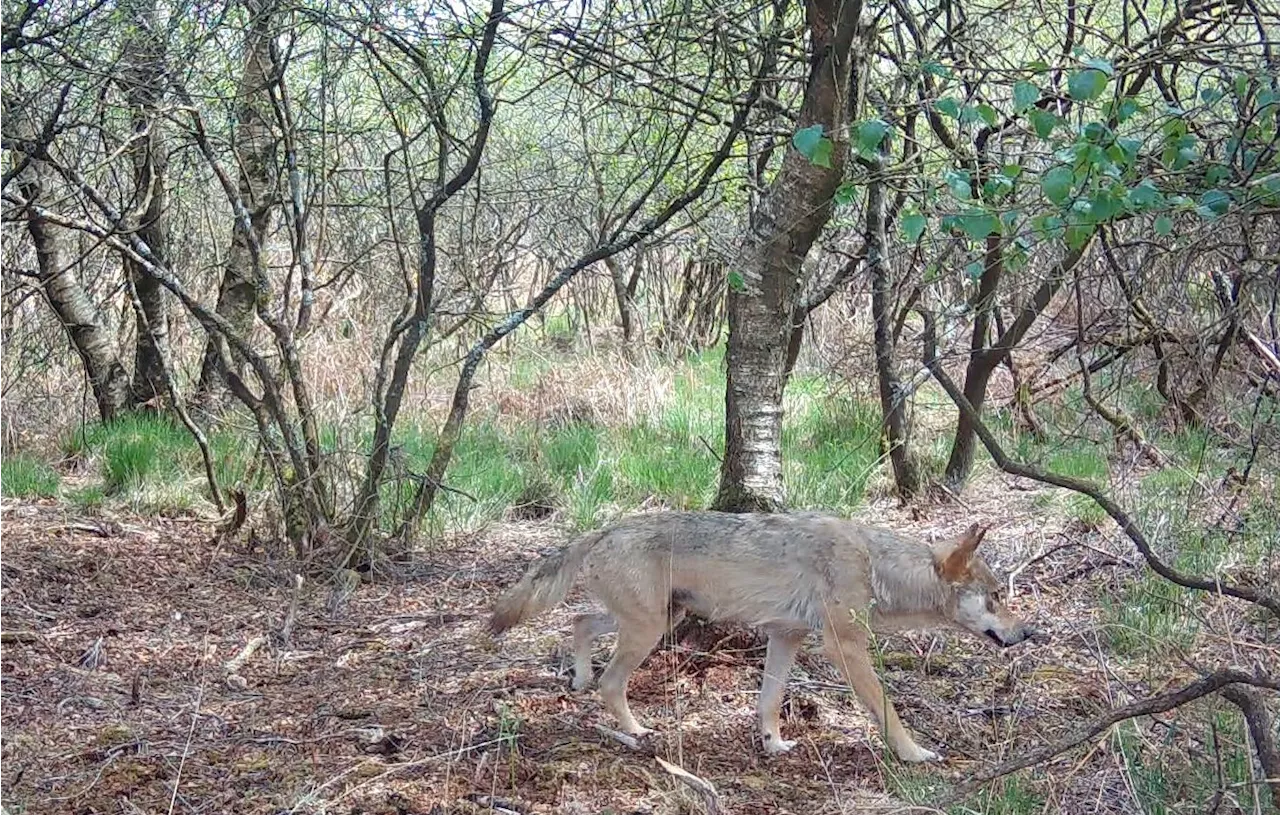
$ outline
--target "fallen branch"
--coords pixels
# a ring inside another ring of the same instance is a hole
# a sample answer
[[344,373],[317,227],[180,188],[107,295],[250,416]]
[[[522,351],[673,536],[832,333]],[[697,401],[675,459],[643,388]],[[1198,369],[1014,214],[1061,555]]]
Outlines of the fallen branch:
[[1238,683],[1280,690],[1280,679],[1252,675],[1239,670],[1227,669],[1210,674],[1176,691],[1145,699],[1108,711],[1074,733],[1045,747],[999,765],[974,777],[937,805],[941,810],[966,798],[982,786],[994,780],[1026,768],[1038,765],[1091,740],[1118,723],[1141,716],[1162,713]]
[[1233,585],[1219,580],[1183,574],[1160,559],[1143,533],[1130,516],[1113,501],[1088,482],[1050,472],[1046,472],[1010,459],[971,403],[945,371],[937,355],[933,316],[928,311],[922,311],[925,321],[925,341],[924,358],[925,366],[948,394],[960,412],[973,425],[975,432],[997,465],[1005,472],[1055,486],[1065,488],[1090,497],[1116,522],[1133,543],[1153,571],[1168,580],[1186,588],[1225,595],[1257,604],[1280,616],[1280,597],[1269,591]]
[[244,665],[262,646],[266,645],[266,637],[260,635],[245,643],[240,653],[227,660],[227,664],[223,665],[223,672],[228,678],[236,676]]
[[718,795],[713,785],[709,782],[679,767],[664,760],[660,757],[655,756],[655,759],[661,767],[674,777],[689,786],[701,796],[705,805],[707,815],[727,815],[727,811],[723,809],[719,803]]
[[597,723],[594,725],[594,729],[601,734],[616,741],[633,750],[652,753],[652,751],[637,738],[623,732],[611,729]]

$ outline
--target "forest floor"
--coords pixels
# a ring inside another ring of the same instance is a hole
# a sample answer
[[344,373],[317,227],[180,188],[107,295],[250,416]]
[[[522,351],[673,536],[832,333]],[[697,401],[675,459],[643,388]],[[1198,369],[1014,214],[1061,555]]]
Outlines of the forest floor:
[[[441,541],[398,575],[362,584],[342,603],[323,582],[308,581],[295,593],[291,565],[233,542],[216,547],[204,522],[79,511],[53,502],[3,501],[3,800],[7,813],[697,813],[709,811],[702,798],[645,752],[627,748],[594,726],[614,726],[594,694],[568,691],[568,622],[581,597],[495,643],[484,630],[486,609],[536,555],[565,542],[564,530],[548,522],[504,522],[472,535]],[[810,640],[793,673],[784,712],[783,735],[799,741],[792,754],[767,759],[759,748],[753,713],[763,657],[759,650],[665,644],[631,679],[631,703],[641,721],[659,730],[655,754],[714,785],[720,811],[735,813],[844,813],[921,811],[950,785],[1078,725],[1103,709],[1195,678],[1182,661],[1119,660],[1100,644],[1096,598],[1124,573],[1140,570],[1120,536],[1045,523],[1032,485],[998,477],[958,503],[930,503],[905,511],[886,501],[865,505],[860,518],[925,536],[957,534],[976,516],[992,524],[987,558],[1016,574],[1013,607],[1052,635],[1052,642],[998,651],[961,635],[941,632],[896,635],[879,640],[881,676],[903,719],[947,760],[926,768],[907,768],[888,756],[875,728]],[[1106,736],[1035,777],[1006,778],[968,806],[983,812],[1140,812],[1147,799],[1132,757],[1146,746],[1205,749],[1204,730],[1167,717],[1134,721],[1125,735]],[[1225,777],[1219,764],[1219,812],[1254,812],[1258,795]]]

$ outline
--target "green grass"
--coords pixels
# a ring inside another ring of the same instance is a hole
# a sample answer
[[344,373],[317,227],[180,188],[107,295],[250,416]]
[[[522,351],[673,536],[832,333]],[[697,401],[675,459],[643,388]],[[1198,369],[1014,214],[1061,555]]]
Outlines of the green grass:
[[67,491],[64,496],[72,505],[83,511],[90,511],[100,509],[106,502],[106,494],[102,486],[95,484]]
[[51,498],[58,494],[60,482],[60,476],[53,468],[38,459],[22,454],[6,455],[0,465],[0,491],[5,497],[28,498]]
[[1137,657],[1167,654],[1170,647],[1185,648],[1191,644],[1199,630],[1198,618],[1188,611],[1196,600],[1191,592],[1153,574],[1144,574],[1127,583],[1119,593],[1100,593],[1098,599],[1102,612],[1102,631],[1110,650],[1117,655]]
[[[445,480],[449,490],[439,497],[429,526],[433,530],[478,528],[504,517],[512,507],[535,500],[555,507],[574,528],[592,528],[643,505],[695,509],[709,505],[717,488],[723,439],[724,378],[722,349],[713,349],[678,362],[670,369],[672,396],[655,412],[627,426],[606,426],[574,421],[547,426],[479,412],[466,424]],[[822,378],[797,376],[788,390],[784,431],[785,480],[791,505],[851,510],[862,500],[867,481],[878,465],[879,409],[828,394],[828,383]],[[422,473],[434,447],[434,430],[410,429],[401,438],[411,470]],[[408,484],[387,488],[388,524],[406,509],[414,488]],[[536,381],[542,361],[512,362],[511,376]]]
[[[1253,786],[1250,770],[1251,749],[1241,716],[1232,710],[1221,709],[1211,713],[1207,719],[1195,719],[1181,714],[1168,728],[1150,732],[1143,739],[1134,734],[1132,721],[1118,728],[1112,737],[1114,748],[1122,757],[1130,777],[1134,796],[1146,815],[1169,815],[1186,811],[1203,812],[1222,784],[1235,789],[1248,810],[1252,811],[1249,789]],[[1187,762],[1187,752],[1177,742],[1184,741],[1190,735],[1205,746],[1205,751]],[[1275,812],[1268,804],[1266,791],[1262,789],[1259,797],[1263,812]],[[1153,745],[1150,740],[1152,732],[1158,732],[1160,741]]]
[[845,398],[814,395],[790,413],[783,432],[784,470],[789,502],[797,508],[825,508],[840,511],[851,511],[864,497],[867,481],[881,463],[879,455],[880,420],[878,406],[857,403]]
[[[1045,799],[1032,789],[1024,774],[1015,774],[995,781],[985,790],[978,792],[963,803],[954,805],[945,811],[956,815],[979,813],[986,815],[1038,815],[1044,811]],[[890,759],[885,765],[888,791],[910,804],[930,808],[946,794],[945,783],[940,780],[936,771],[925,768],[902,765]]]
[[[185,427],[168,417],[145,413],[126,415],[113,422],[87,425],[64,441],[64,450],[68,456],[90,462],[101,479],[101,483],[84,488],[78,498],[95,506],[106,498],[122,499],[142,511],[169,513],[189,510],[208,495],[202,459],[198,447]],[[223,488],[241,484],[253,488],[263,487],[265,475],[261,470],[250,480],[249,473],[256,447],[235,430],[226,429],[208,434],[215,475]]]
[[77,456],[97,459],[107,492],[113,494],[139,489],[149,481],[177,478],[179,459],[183,447],[193,445],[185,430],[167,418],[146,414],[131,414],[111,423],[92,425],[73,435],[67,445],[68,452]]

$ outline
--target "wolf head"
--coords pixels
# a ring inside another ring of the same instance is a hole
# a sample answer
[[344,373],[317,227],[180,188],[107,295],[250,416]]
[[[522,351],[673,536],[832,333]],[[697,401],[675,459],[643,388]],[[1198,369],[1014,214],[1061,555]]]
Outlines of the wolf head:
[[1014,615],[1003,603],[1003,587],[981,556],[977,554],[977,549],[987,530],[974,523],[959,540],[939,544],[934,551],[935,567],[939,576],[949,587],[951,595],[948,612],[952,622],[962,628],[986,638],[1002,647],[1008,647],[1037,635],[1036,630]]

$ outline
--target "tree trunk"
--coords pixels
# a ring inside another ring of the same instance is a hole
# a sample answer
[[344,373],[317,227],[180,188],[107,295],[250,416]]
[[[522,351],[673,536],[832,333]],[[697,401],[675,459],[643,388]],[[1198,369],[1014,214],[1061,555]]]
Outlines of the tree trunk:
[[[270,97],[270,86],[278,79],[273,52],[275,0],[243,0],[250,18],[245,35],[244,68],[237,91],[236,128],[233,147],[237,158],[239,195],[250,214],[249,235],[239,217],[235,220],[231,242],[215,310],[226,319],[238,334],[247,337],[253,325],[257,298],[254,264],[262,261],[252,248],[263,244],[278,197],[277,183],[276,138],[270,125],[273,110]],[[198,393],[204,399],[220,391],[223,378],[221,359],[213,337],[205,348]],[[232,357],[237,365],[241,362],[234,353]]]
[[893,288],[888,260],[885,230],[886,211],[882,173],[886,163],[882,153],[876,162],[867,192],[866,234],[865,238],[867,263],[872,279],[872,309],[874,325],[874,344],[878,386],[889,456],[899,495],[905,499],[919,492],[919,472],[909,447],[910,423],[906,408],[905,392],[895,370],[892,295]]
[[726,445],[715,509],[731,511],[774,511],[784,503],[781,450],[782,404],[789,341],[792,335],[802,262],[830,215],[832,198],[840,183],[848,147],[847,122],[852,105],[851,65],[862,3],[839,3],[834,0],[810,0],[806,9],[811,51],[809,80],[797,128],[820,124],[833,144],[829,167],[819,166],[794,149],[788,149],[779,172],[752,216],[738,267],[742,285],[731,286],[728,296],[729,337],[727,350]]
[[623,354],[630,361],[634,361],[637,355],[639,338],[639,321],[634,300],[635,291],[638,284],[642,260],[638,248],[636,252],[635,266],[630,276],[615,257],[606,258],[605,264],[609,272],[618,309],[623,336]]
[[[165,180],[167,158],[164,153],[162,119],[157,114],[157,106],[164,97],[167,71],[165,63],[165,44],[156,22],[155,0],[134,0],[123,7],[132,24],[124,55],[124,84],[137,140],[131,148],[134,176],[134,199],[131,209],[136,213],[138,233],[160,265],[168,265],[168,231]],[[125,270],[132,281],[141,311],[135,315],[135,347],[132,389],[134,402],[138,404],[154,404],[167,391],[162,353],[168,334],[168,313],[162,286],[154,276],[147,275],[133,260],[125,258]]]
[[[107,328],[100,313],[76,274],[76,264],[67,265],[66,237],[62,229],[50,223],[32,207],[26,213],[27,225],[37,256],[36,275],[43,293],[66,330],[73,347],[82,360],[102,422],[109,422],[127,411],[132,402],[129,376],[118,355],[114,333]],[[44,205],[56,186],[56,175],[46,162],[29,153],[29,162],[18,178],[19,193],[31,204]],[[35,128],[31,127],[26,135],[35,143]]]

